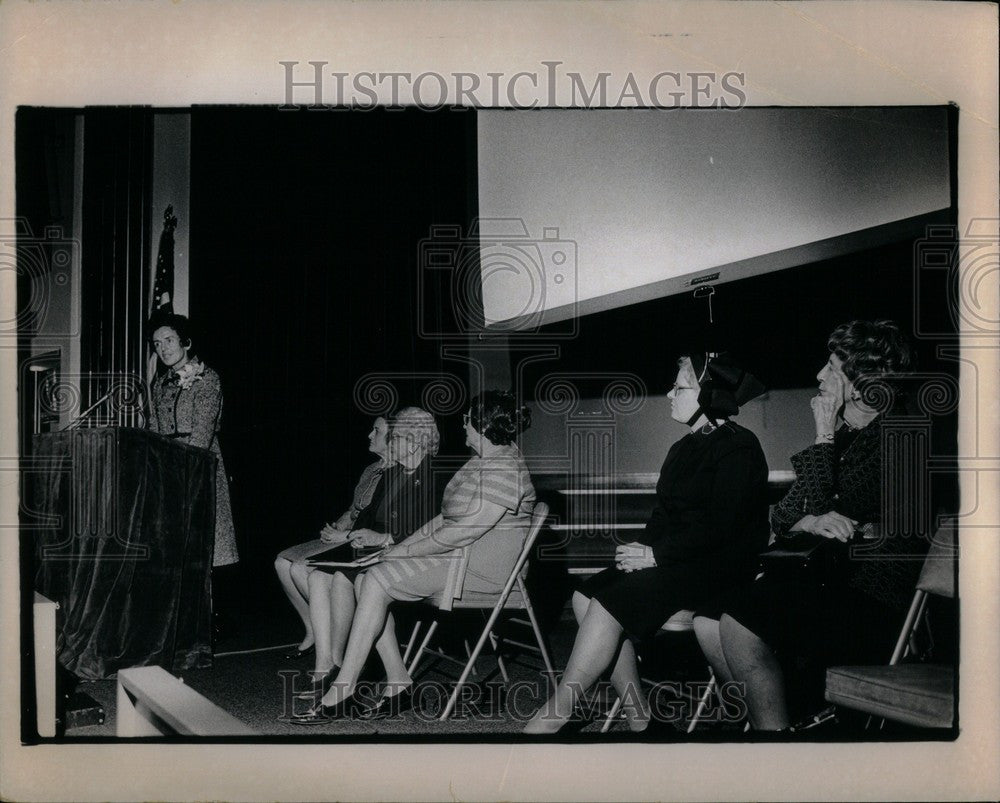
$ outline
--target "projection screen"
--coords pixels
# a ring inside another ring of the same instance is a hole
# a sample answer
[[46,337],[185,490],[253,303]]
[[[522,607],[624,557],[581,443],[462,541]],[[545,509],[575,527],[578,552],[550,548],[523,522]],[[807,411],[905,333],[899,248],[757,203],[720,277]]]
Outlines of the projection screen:
[[883,108],[746,108],[739,110],[488,110],[478,112],[479,257],[486,324],[495,329],[518,330],[684,291],[808,263],[899,238],[902,226],[950,205],[948,119],[945,107],[891,107]]

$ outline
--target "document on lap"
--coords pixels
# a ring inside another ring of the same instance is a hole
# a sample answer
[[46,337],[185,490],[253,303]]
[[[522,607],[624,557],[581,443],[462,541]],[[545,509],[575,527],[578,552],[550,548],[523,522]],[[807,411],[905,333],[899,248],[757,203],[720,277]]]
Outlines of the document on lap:
[[369,566],[379,561],[383,548],[363,548],[356,551],[351,544],[344,544],[313,556],[307,561],[310,566],[318,566],[354,568]]

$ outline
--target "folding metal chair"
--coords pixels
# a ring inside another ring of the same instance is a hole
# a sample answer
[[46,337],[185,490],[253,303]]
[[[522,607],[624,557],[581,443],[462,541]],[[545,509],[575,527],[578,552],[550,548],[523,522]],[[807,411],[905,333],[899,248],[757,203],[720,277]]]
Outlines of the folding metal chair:
[[[660,628],[660,632],[683,633],[694,633],[693,619],[695,611],[682,609],[669,618]],[[711,667],[709,667],[709,684],[700,696],[696,709],[687,729],[687,733],[692,733],[703,715],[711,697],[717,690],[717,682]],[[618,716],[622,703],[622,699],[618,697],[609,712],[601,729],[601,733],[606,733],[611,727]]]
[[[515,623],[528,625],[532,628],[538,647],[507,639],[506,642],[522,648],[539,651],[550,679],[554,671],[524,582],[527,572],[527,561],[539,533],[548,515],[548,505],[539,502],[535,507],[527,538],[502,590],[494,594],[472,592],[464,589],[464,578],[468,557],[468,548],[463,549],[449,577],[448,586],[440,596],[432,601],[440,611],[467,609],[491,610],[474,648],[467,650],[467,660],[456,659],[439,649],[433,652],[434,656],[463,665],[463,670],[440,718],[444,721],[451,715],[461,690],[474,670],[475,663],[488,638],[497,656],[498,666],[505,683],[509,682],[509,677],[499,649],[499,641],[493,630],[501,613],[506,610],[524,610],[529,620],[511,619]],[[438,620],[434,619],[407,669],[412,677],[438,627]],[[407,646],[404,664],[408,659],[420,629],[418,622]]]
[[827,669],[825,697],[828,702],[882,718],[922,727],[951,727],[954,721],[954,667],[924,663],[899,663],[913,652],[915,631],[926,617],[926,606],[929,593],[948,598],[955,597],[954,523],[949,523],[938,530],[927,554],[910,608],[903,625],[888,666],[838,666]]

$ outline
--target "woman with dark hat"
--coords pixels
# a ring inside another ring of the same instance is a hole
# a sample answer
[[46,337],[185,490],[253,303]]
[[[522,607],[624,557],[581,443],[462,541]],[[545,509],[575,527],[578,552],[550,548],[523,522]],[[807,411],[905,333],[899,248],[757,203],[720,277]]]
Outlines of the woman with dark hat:
[[752,579],[757,556],[767,543],[767,464],[756,435],[729,420],[742,405],[765,390],[755,378],[735,365],[726,354],[701,354],[680,359],[676,382],[669,394],[672,419],[689,426],[691,432],[671,447],[662,468],[656,490],[658,502],[638,542],[618,547],[615,566],[589,579],[571,600],[580,629],[562,679],[551,698],[536,712],[524,731],[530,734],[555,733],[571,716],[576,700],[609,668],[631,731],[644,732],[650,720],[649,706],[641,695],[633,642],[653,636],[674,613],[699,606],[727,587]]

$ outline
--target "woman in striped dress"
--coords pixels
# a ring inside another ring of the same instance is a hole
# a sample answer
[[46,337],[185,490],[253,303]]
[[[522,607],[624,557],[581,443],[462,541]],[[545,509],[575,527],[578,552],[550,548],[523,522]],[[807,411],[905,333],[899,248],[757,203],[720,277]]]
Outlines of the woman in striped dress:
[[343,663],[338,675],[315,709],[294,719],[302,724],[315,724],[356,714],[362,706],[353,696],[360,672],[374,643],[386,670],[385,693],[376,703],[377,715],[402,712],[410,708],[412,682],[400,654],[389,606],[393,601],[420,601],[442,594],[463,547],[469,552],[463,590],[496,594],[503,588],[527,536],[535,501],[535,488],[514,439],[530,425],[530,410],[518,405],[510,392],[487,391],[474,398],[464,418],[466,442],[476,454],[455,475],[444,490],[441,514],[382,554],[381,561],[355,582],[359,585],[358,604]]

